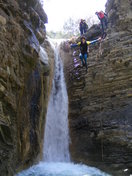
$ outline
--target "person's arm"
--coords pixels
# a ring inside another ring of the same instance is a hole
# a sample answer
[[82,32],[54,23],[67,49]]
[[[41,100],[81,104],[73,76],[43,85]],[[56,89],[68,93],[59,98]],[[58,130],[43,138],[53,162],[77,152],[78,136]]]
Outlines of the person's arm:
[[81,42],[76,43],[78,44],[72,44],[70,45],[72,49],[73,48],[78,46],[82,43]]
[[100,36],[98,39],[91,41],[87,41],[88,46],[89,45],[97,42],[101,40]]

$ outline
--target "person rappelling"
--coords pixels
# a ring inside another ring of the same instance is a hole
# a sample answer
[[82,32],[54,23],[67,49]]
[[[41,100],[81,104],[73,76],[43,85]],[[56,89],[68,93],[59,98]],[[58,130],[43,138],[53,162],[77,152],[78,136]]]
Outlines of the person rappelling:
[[82,67],[85,66],[86,68],[86,72],[88,68],[87,65],[88,51],[88,45],[95,43],[101,40],[101,38],[95,39],[97,40],[90,41],[86,41],[86,40],[85,36],[82,36],[81,38],[81,42],[79,42],[75,44],[71,44],[70,47],[73,48],[79,46],[80,46],[80,51],[79,58],[80,58],[82,63]]

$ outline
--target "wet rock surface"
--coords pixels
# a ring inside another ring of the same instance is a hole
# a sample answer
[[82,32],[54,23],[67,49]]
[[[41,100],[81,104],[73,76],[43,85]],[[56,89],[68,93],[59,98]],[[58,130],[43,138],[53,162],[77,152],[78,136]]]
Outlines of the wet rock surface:
[[[90,46],[90,51],[88,59],[88,71],[87,73],[85,67],[82,68],[80,60],[78,56],[79,52],[78,48],[69,52],[66,50],[64,51],[65,44],[63,44],[60,52],[64,62],[64,68],[67,85],[69,100],[69,119],[71,142],[70,147],[72,158],[75,161],[80,162],[99,167],[114,175],[120,176],[132,174],[132,51],[131,53],[132,47],[131,19],[132,21],[131,10],[132,6],[130,1],[109,0],[107,3],[106,10],[108,12],[109,20],[109,27],[107,32],[108,34],[105,40]],[[90,40],[94,39],[92,37],[88,36],[86,36]],[[128,169],[126,172],[123,170]],[[97,33],[96,37],[98,37]]]
[[[14,175],[15,172],[24,168],[32,164],[35,159],[41,157],[42,149],[45,116],[47,108],[47,104],[50,92],[52,82],[54,59],[54,53],[48,41],[46,41],[45,25],[43,24],[47,22],[47,17],[38,1],[29,1],[1,0],[0,3],[0,69],[0,175],[5,176],[9,176]],[[49,59],[48,65],[44,65],[39,59],[40,45],[42,42]]]

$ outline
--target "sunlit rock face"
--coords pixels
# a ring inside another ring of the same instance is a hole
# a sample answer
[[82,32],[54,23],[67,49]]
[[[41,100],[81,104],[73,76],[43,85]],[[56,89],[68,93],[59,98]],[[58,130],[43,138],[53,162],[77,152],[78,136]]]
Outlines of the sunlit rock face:
[[[14,175],[15,170],[19,170],[31,164],[34,159],[41,153],[43,139],[44,125],[44,121],[47,108],[47,104],[51,87],[53,71],[54,59],[54,53],[49,43],[45,39],[45,28],[44,23],[47,22],[47,17],[42,9],[40,5],[37,1],[25,1],[5,0],[1,0],[0,5],[0,175],[6,176]],[[42,42],[48,56],[48,65],[45,64],[39,59],[40,45]]]
[[[66,44],[62,45],[61,55],[64,60],[64,68],[67,85],[69,100],[69,120],[71,143],[70,147],[72,159],[78,162],[82,162],[91,165],[98,166],[110,173],[116,171],[113,175],[123,175],[132,173],[131,169],[132,167],[132,79],[132,49],[131,22],[132,18],[131,13],[131,1],[108,0],[106,10],[107,10],[109,18],[109,25],[107,38],[100,43],[90,46],[90,51],[88,59],[88,70],[87,74],[85,68],[80,66],[81,62],[78,56],[79,51],[76,48],[76,54],[73,50],[68,53],[66,47],[65,49]],[[127,173],[122,170],[128,168]],[[87,35],[88,40],[92,39]]]

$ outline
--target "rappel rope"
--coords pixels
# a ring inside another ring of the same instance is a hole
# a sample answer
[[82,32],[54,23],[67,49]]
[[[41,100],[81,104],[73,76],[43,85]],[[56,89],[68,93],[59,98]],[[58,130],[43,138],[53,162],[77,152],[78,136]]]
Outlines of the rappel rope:
[[102,41],[100,41],[99,48],[99,56],[102,56]]

